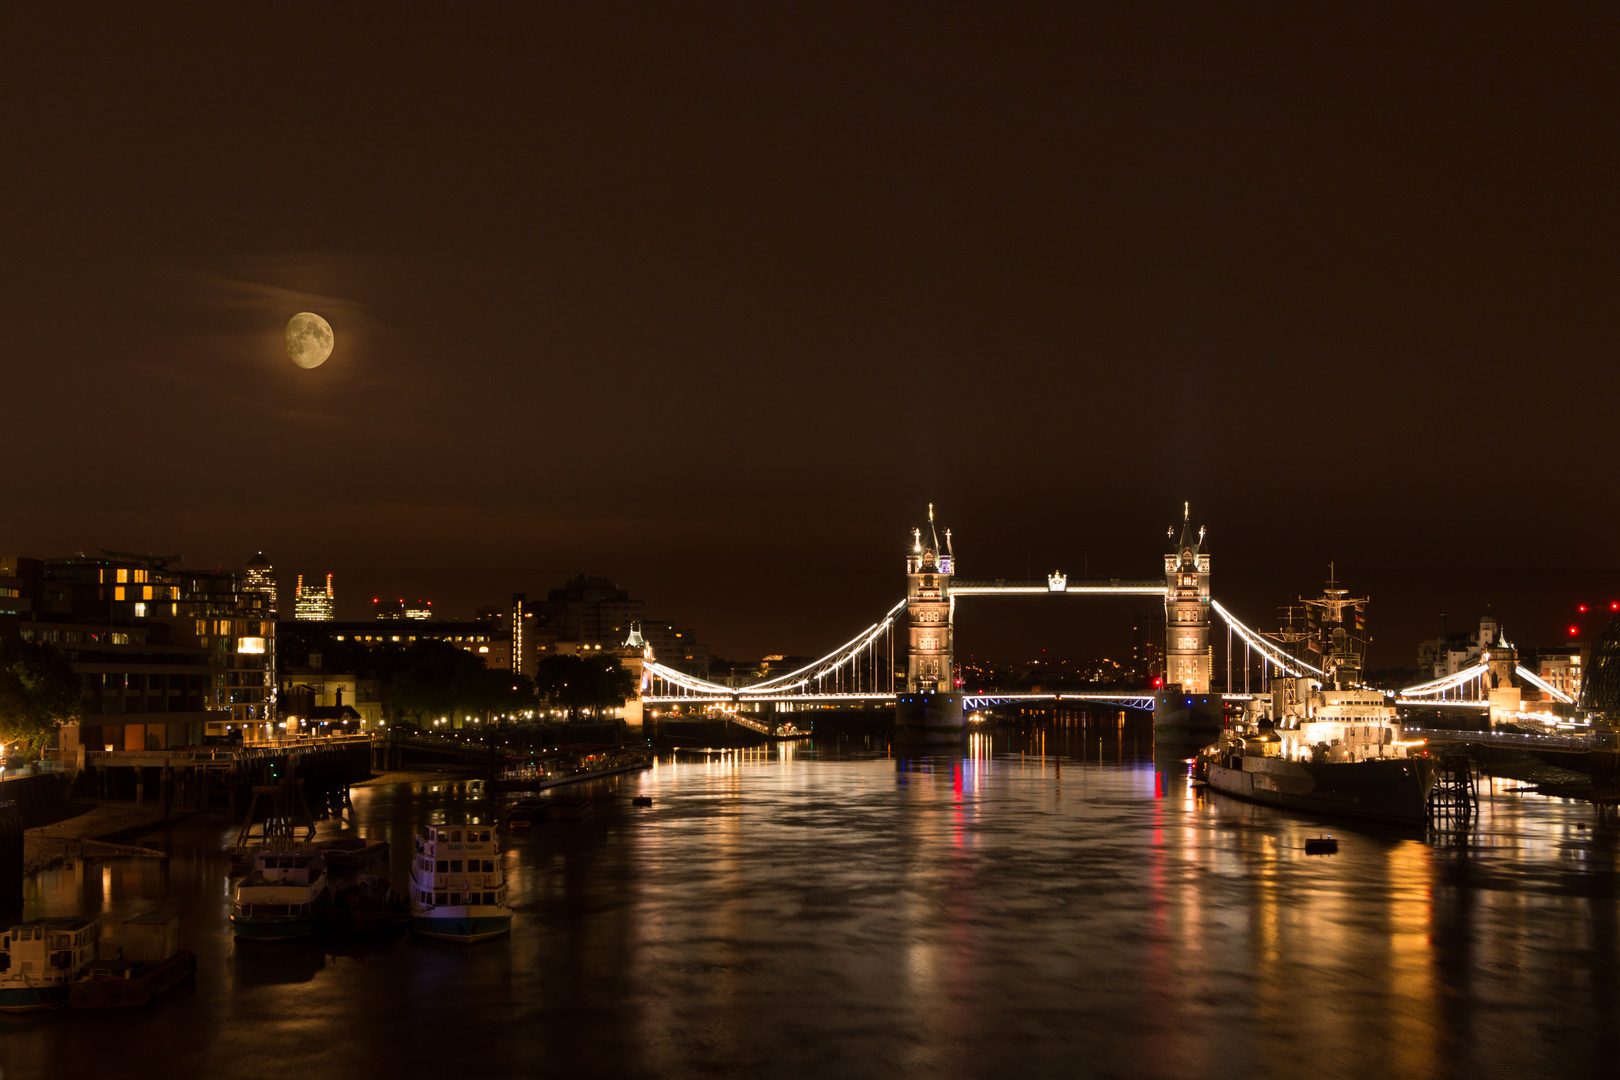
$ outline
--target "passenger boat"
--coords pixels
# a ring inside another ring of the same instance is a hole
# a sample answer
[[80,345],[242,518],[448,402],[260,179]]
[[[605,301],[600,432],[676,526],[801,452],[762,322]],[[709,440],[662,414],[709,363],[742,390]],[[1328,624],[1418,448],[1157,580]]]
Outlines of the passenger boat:
[[433,825],[418,829],[411,872],[411,929],[424,936],[465,943],[480,941],[509,932],[512,921],[496,837],[491,825]]
[[1393,701],[1381,691],[1360,685],[1365,643],[1362,612],[1367,598],[1353,598],[1331,578],[1321,598],[1304,601],[1310,614],[1302,630],[1291,626],[1271,636],[1301,646],[1322,675],[1280,676],[1270,681],[1270,690],[1246,702],[1242,717],[1196,757],[1195,776],[1214,790],[1253,801],[1316,813],[1422,823],[1436,778],[1433,760],[1404,740]]
[[93,920],[78,918],[49,918],[16,925],[0,934],[0,1012],[20,1013],[60,1007],[66,1004],[71,985],[94,958],[100,925]]
[[238,886],[231,917],[233,932],[238,939],[265,940],[288,940],[312,936],[319,926],[322,913],[329,900],[328,882],[324,860],[319,850],[266,850],[255,853],[249,874]]
[[122,924],[122,942],[111,955],[101,954],[87,966],[81,978],[72,984],[68,997],[69,1008],[80,1009],[140,1007],[149,1004],[156,997],[194,975],[198,964],[195,954],[179,947],[179,916],[152,912],[137,915]]

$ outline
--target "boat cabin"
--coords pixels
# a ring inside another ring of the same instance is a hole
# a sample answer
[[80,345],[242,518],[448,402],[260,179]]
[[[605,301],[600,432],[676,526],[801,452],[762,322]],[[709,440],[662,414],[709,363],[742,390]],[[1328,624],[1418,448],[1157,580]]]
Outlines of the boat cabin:
[[324,860],[318,851],[285,851],[281,852],[262,852],[255,854],[253,863],[252,884],[266,885],[309,886],[325,872]]
[[57,918],[40,920],[15,926],[0,934],[0,975],[49,982],[65,981],[94,959],[99,926],[95,921],[82,918]]
[[499,864],[498,842],[491,826],[434,826],[421,826],[415,837],[416,850],[412,877],[413,901],[426,907],[504,904],[506,898],[503,872]]

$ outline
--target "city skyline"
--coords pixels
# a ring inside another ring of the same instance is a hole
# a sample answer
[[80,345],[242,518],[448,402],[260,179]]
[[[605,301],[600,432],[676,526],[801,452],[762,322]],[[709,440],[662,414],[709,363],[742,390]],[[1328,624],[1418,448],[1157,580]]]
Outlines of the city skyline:
[[[1375,597],[1376,651],[1429,632],[1440,612],[1503,607],[1530,638],[1553,634],[1571,604],[1620,591],[1619,521],[1600,466],[1616,339],[1614,177],[1614,19],[1476,14],[1462,39],[1442,12],[1406,12],[1375,29],[1327,12],[1291,20],[1196,13],[1174,21],[1034,8],[1027,19],[830,12],[802,25],[784,12],[650,17],[628,37],[607,12],[425,13],[390,26],[382,49],[363,13],[329,12],[291,80],[279,58],[290,28],[271,11],[170,21],[122,15],[79,27],[11,15],[12,38],[33,44],[0,74],[9,98],[38,106],[0,121],[22,169],[0,176],[13,215],[0,300],[11,328],[8,394],[66,408],[81,436],[63,441],[49,405],[11,418],[4,548],[42,556],[92,548],[185,552],[200,565],[229,565],[259,549],[306,573],[340,572],[361,591],[431,596],[462,610],[576,571],[610,575],[707,629],[721,652],[817,651],[892,595],[891,557],[927,501],[948,507],[974,574],[1148,572],[1158,531],[1190,499],[1222,557],[1222,581],[1260,623],[1334,563]],[[282,327],[302,310],[330,320],[337,348],[312,371],[288,361]],[[815,584],[792,611],[764,599],[783,564]],[[1025,648],[1083,631],[1032,609]],[[108,482],[112,455],[122,473],[162,482]]]

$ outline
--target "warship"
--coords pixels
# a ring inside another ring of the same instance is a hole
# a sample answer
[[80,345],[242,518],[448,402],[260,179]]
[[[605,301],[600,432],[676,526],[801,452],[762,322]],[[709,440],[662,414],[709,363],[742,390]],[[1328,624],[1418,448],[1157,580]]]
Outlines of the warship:
[[1301,600],[1306,614],[1302,627],[1292,618],[1274,637],[1300,658],[1300,674],[1278,673],[1265,692],[1244,703],[1243,714],[1195,759],[1194,775],[1213,790],[1260,803],[1323,814],[1422,823],[1436,778],[1434,763],[1417,742],[1404,741],[1392,698],[1361,683],[1366,644],[1365,621],[1366,597],[1354,597],[1335,580],[1332,570],[1321,597]]

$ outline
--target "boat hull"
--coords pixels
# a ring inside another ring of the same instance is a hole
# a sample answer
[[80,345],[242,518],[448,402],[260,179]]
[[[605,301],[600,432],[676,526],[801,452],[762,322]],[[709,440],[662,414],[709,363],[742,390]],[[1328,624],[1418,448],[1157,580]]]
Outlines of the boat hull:
[[7,986],[0,989],[0,1012],[11,1013],[23,1013],[57,1008],[66,1003],[69,989],[65,986]]
[[1428,794],[1434,783],[1433,768],[1427,759],[1417,758],[1335,763],[1307,763],[1275,758],[1244,758],[1242,769],[1211,761],[1205,768],[1203,780],[1213,790],[1257,803],[1322,814],[1419,824],[1425,819]]
[[132,1008],[146,1006],[156,997],[194,975],[197,965],[196,955],[184,949],[173,956],[135,976],[102,976],[87,978],[73,984],[68,996],[68,1007],[76,1009]]
[[238,940],[279,941],[295,940],[314,936],[318,927],[318,917],[314,915],[307,916],[258,918],[254,917],[233,917],[231,921],[234,935]]
[[461,943],[471,943],[491,939],[509,933],[512,920],[511,914],[489,915],[453,915],[425,914],[412,917],[411,930],[420,936]]

